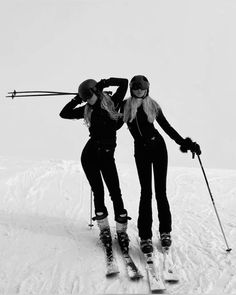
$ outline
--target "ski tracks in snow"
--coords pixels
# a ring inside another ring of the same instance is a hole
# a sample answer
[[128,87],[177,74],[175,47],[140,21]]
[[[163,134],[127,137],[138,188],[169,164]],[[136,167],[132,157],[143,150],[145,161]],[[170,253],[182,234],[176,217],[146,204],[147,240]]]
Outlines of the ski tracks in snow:
[[[38,164],[13,174],[1,187],[0,214],[0,294],[79,294],[81,287],[79,274],[81,260],[74,241],[69,232],[74,223],[79,223],[83,230],[85,221],[83,218],[84,210],[88,210],[88,202],[83,196],[87,194],[88,189],[84,183],[84,179],[79,164],[74,162],[54,161],[38,162]],[[80,226],[77,231],[80,232]]]
[[[71,161],[52,161],[28,163],[9,163],[1,158],[2,163],[0,189],[0,294],[64,294],[143,294],[148,293],[148,289],[143,258],[139,248],[138,232],[136,228],[139,197],[139,185],[135,170],[123,165],[119,172],[124,202],[132,219],[129,223],[128,231],[130,238],[130,253],[145,278],[137,282],[132,282],[127,278],[126,271],[115,236],[115,225],[111,201],[106,190],[106,204],[110,212],[109,219],[114,239],[114,249],[120,272],[117,277],[109,279],[105,277],[105,262],[103,250],[98,241],[98,230],[96,226],[89,228],[90,190],[79,163]],[[226,253],[223,239],[202,174],[199,169],[181,168],[169,169],[168,184],[168,193],[173,219],[173,245],[172,249],[173,259],[181,281],[177,284],[167,284],[168,294],[234,294],[236,290],[236,258],[235,254],[236,228],[235,200],[236,192],[236,171],[209,171],[210,184],[229,243],[233,250],[230,254]],[[160,246],[158,238],[158,224],[156,206],[153,201],[153,241],[156,248],[160,250]],[[162,256],[157,250],[157,259],[161,268]]]
[[[179,168],[172,171],[170,178],[172,182],[170,193],[170,201],[172,206],[173,220],[173,248],[175,252],[174,257],[178,262],[182,275],[182,280],[176,291],[185,293],[187,289],[192,294],[235,294],[236,290],[236,269],[235,265],[236,259],[234,252],[230,253],[226,252],[226,246],[203,176],[198,169],[189,169]],[[231,247],[235,246],[236,236],[236,214],[230,211],[236,205],[231,195],[235,195],[236,175],[235,171],[211,171],[208,176],[212,193],[227,237]],[[229,213],[231,218],[229,223]]]

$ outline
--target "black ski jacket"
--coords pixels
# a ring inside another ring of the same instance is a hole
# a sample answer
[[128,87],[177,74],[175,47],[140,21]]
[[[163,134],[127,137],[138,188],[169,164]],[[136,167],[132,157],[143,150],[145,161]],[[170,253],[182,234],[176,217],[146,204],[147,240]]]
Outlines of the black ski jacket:
[[[142,104],[139,108],[138,106],[137,113],[135,119],[131,122],[127,122],[128,128],[129,130],[134,139],[135,143],[135,144],[144,143],[148,143],[153,140],[158,139],[158,137],[162,137],[161,135],[156,128],[155,129],[154,123],[150,123],[147,118],[147,116],[143,109],[143,108]],[[161,109],[160,109],[156,118],[157,122],[160,126],[169,136],[171,138],[179,145],[183,144],[184,140],[179,134],[169,123],[165,117]],[[125,102],[124,100],[123,104],[122,109],[123,110]]]
[[[91,116],[91,123],[89,129],[90,137],[95,141],[102,144],[107,144],[112,146],[116,146],[116,132],[120,127],[120,123],[118,121],[111,119],[107,111],[101,108],[100,101],[99,97],[97,101],[92,107],[93,109]],[[128,86],[128,80],[121,78],[111,78],[106,80],[107,87],[112,86],[119,86],[114,94],[110,96],[113,101],[115,105],[116,110],[118,111],[125,96]],[[62,110],[60,113],[60,116],[65,119],[80,119],[84,118],[84,113],[85,103],[83,106],[77,107],[79,103],[77,99],[72,99]]]

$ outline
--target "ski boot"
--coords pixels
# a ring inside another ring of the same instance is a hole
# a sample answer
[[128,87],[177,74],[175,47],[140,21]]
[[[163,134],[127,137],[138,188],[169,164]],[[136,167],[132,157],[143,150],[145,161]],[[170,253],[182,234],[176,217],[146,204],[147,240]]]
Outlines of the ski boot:
[[106,249],[108,248],[112,248],[112,240],[109,223],[108,220],[108,216],[107,212],[105,213],[101,212],[97,212],[96,215],[95,219],[97,220],[97,224],[100,230],[100,232],[99,236],[102,243]]
[[108,219],[108,213],[106,213],[100,212],[96,213],[96,217],[93,219],[97,220],[97,223],[100,230],[100,232],[99,236],[105,251],[106,258],[106,266],[107,270],[106,272],[106,276],[109,277],[116,275],[119,271],[118,269],[116,260],[113,254],[112,243],[112,238],[109,224]]
[[164,233],[160,234],[160,236],[161,244],[162,248],[166,248],[168,249],[171,245],[172,242],[170,233]]
[[124,213],[117,216],[116,219],[116,230],[117,234],[118,242],[123,253],[127,253],[128,252],[129,244],[129,238],[127,232],[128,219],[132,219],[129,217],[128,218],[127,212],[128,211],[124,210]]
[[152,241],[151,239],[141,239],[140,244],[141,251],[145,254],[148,254],[153,252],[153,248]]

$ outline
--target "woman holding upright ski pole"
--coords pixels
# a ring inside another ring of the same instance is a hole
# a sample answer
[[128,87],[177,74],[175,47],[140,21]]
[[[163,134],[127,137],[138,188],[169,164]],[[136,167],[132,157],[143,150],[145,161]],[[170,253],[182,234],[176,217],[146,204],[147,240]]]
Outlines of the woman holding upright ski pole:
[[134,153],[137,171],[141,187],[141,194],[139,206],[138,229],[140,240],[140,244],[141,250],[145,253],[149,253],[153,251],[152,240],[152,171],[153,168],[155,193],[157,204],[159,223],[159,232],[162,247],[170,247],[171,243],[171,236],[172,224],[170,208],[166,193],[166,183],[168,160],[167,148],[164,139],[154,126],[155,119],[162,129],[179,145],[182,152],[187,152],[189,149],[192,153],[201,154],[199,145],[188,138],[183,139],[177,132],[168,122],[165,117],[159,104],[149,96],[149,81],[145,76],[137,75],[132,78],[130,84],[130,91],[131,97],[124,101],[122,108],[123,118],[124,122],[127,123],[130,132],[134,139]]
[[[116,227],[119,242],[128,247],[129,240],[127,234],[127,221],[129,218],[123,203],[114,155],[116,144],[116,132],[119,127],[119,120],[122,120],[121,115],[118,111],[125,96],[128,86],[128,80],[120,78],[110,78],[108,79],[103,79],[98,83],[92,79],[86,80],[80,84],[78,91],[78,95],[73,98],[61,111],[60,116],[65,119],[83,119],[88,127],[90,135],[90,138],[83,149],[81,157],[81,163],[94,195],[95,215],[94,220],[96,220],[99,228],[101,241],[107,246],[108,244],[111,248],[112,242],[108,218],[108,212],[105,204],[103,179],[107,187],[113,204]],[[116,92],[112,95],[102,90],[110,86],[117,86]],[[81,106],[77,106],[83,103],[85,103]]]

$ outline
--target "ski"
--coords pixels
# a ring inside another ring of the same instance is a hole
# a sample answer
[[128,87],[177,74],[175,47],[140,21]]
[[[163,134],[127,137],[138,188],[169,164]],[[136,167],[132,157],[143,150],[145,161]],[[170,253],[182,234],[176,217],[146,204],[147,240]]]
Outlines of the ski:
[[112,246],[104,246],[106,257],[106,277],[112,277],[118,274],[119,272],[118,266],[115,258],[113,254]]
[[117,238],[118,242],[125,265],[127,272],[128,275],[131,280],[138,280],[143,277],[143,276],[136,265],[129,253],[129,238],[126,232],[117,232]]
[[124,259],[127,272],[128,275],[131,280],[138,280],[142,278],[143,278],[143,276],[137,267],[133,260],[128,251],[121,251],[122,253],[123,259]]
[[111,277],[116,276],[119,272],[119,270],[117,264],[115,260],[111,261],[107,261],[106,268],[107,268],[106,273],[106,277]]
[[146,263],[147,277],[151,293],[162,293],[166,290],[165,285],[155,265],[154,261],[154,257],[152,252],[150,253],[144,253],[145,261]]
[[178,275],[175,269],[175,265],[174,264],[171,256],[170,249],[169,247],[164,247],[162,248],[163,258],[163,273],[164,279],[166,282],[173,283],[177,283],[179,280]]
[[106,277],[110,277],[114,276],[119,273],[119,271],[117,263],[115,258],[113,254],[112,239],[112,238],[109,225],[107,219],[103,219],[105,220],[99,220],[100,230],[100,235],[99,233],[100,240],[102,244],[103,248],[105,252],[106,270]]

